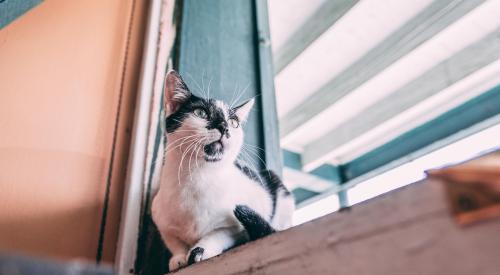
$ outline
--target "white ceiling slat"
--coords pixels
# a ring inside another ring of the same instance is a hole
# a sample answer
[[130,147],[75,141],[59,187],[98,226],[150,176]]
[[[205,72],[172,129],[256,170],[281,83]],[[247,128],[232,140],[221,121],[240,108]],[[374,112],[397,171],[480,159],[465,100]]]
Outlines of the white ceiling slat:
[[338,0],[334,1],[326,1],[308,18],[302,26],[296,30],[282,46],[275,51],[274,56],[275,74],[277,74],[284,68],[315,40],[334,24],[340,18],[354,6],[359,0]]
[[436,65],[469,45],[481,39],[487,34],[493,31],[500,26],[500,18],[497,13],[500,8],[500,0],[490,0],[470,12],[408,54],[398,60],[380,73],[346,95],[295,131],[293,135],[286,139],[281,139],[282,146],[292,151],[302,152],[304,146],[324,135],[344,122],[359,114],[379,100],[402,87]]
[[382,71],[400,58],[407,54],[479,5],[485,1],[481,0],[451,1],[437,0],[430,5],[387,38],[381,43],[366,54],[352,65],[336,76],[320,89],[290,112],[285,115],[281,120],[281,136],[284,140],[288,137],[292,136],[295,131],[304,125],[311,119],[325,110],[338,100],[370,79]]
[[384,0],[384,5],[380,5],[380,0],[364,0],[359,2],[318,38],[275,77],[275,85],[277,100],[278,114],[281,118],[308,97],[318,90],[336,75],[343,71],[371,49],[388,37],[406,22],[427,7],[433,0],[404,1],[398,0]]
[[335,185],[331,182],[311,174],[302,171],[296,170],[290,168],[284,167],[283,172],[283,178],[286,179],[284,183],[290,191],[296,188],[303,188],[311,191],[320,193],[330,189]]
[[337,148],[330,153],[332,157],[328,162],[332,164],[346,163],[378,147],[427,122],[452,109],[457,107],[491,89],[500,83],[500,59],[493,63],[477,71],[433,96],[423,101],[372,129],[342,146]]
[[320,6],[328,0],[307,0],[307,3],[302,0],[268,0],[269,20],[269,24],[272,42],[271,46],[273,53],[283,46],[293,33],[295,33]]
[[365,110],[361,114],[337,127],[324,136],[308,145],[306,147],[302,156],[305,168],[310,170],[330,158],[334,149],[342,146],[384,122],[401,113],[420,102],[436,94],[480,69],[492,63],[500,58],[500,29],[496,30],[481,40],[471,45],[444,61],[440,63],[419,77]]

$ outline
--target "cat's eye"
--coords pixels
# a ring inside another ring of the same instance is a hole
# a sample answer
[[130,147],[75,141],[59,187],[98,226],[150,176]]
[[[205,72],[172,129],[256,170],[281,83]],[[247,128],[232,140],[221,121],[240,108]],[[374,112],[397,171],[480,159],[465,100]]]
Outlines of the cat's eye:
[[239,127],[239,123],[238,120],[234,119],[230,119],[229,122],[229,124],[232,126],[230,127],[237,128]]
[[199,117],[202,118],[207,118],[207,114],[206,111],[200,108],[198,108],[194,110],[194,114]]

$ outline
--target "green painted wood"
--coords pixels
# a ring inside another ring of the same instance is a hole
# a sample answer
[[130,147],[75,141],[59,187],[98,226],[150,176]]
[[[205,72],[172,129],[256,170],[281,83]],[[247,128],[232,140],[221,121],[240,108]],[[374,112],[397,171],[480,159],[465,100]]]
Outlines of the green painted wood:
[[316,192],[303,188],[300,187],[293,190],[292,191],[293,194],[295,199],[295,203],[298,204],[304,201],[314,197],[320,194],[321,193]]
[[[332,187],[325,192],[329,192],[333,189],[340,190],[337,194],[339,198],[339,204],[340,208],[348,207],[349,205],[347,192],[340,187],[346,180],[344,173],[343,167],[334,166],[329,164],[325,164],[309,172],[305,172],[302,168],[301,154],[287,150],[282,150],[285,167],[313,175],[326,181],[332,184]],[[296,205],[321,194],[303,187],[298,187],[291,191],[295,197]]]
[[282,151],[283,157],[283,162],[284,166],[295,170],[302,171],[302,166],[301,155],[295,152],[283,149]]
[[[351,180],[362,175],[378,168],[384,166],[384,170],[388,170],[425,154],[438,148],[430,146],[432,144],[445,138],[452,136],[460,131],[473,126],[492,117],[500,115],[500,85],[485,93],[434,119],[421,126],[406,133],[386,144],[344,165],[345,172],[347,180]],[[440,144],[441,147],[446,144]],[[398,159],[403,161],[398,162]]]
[[302,166],[302,155],[298,153],[283,149],[282,152],[285,167],[289,168],[313,175],[330,182],[333,184],[339,184],[343,183],[344,176],[341,174],[342,170],[338,167],[333,165],[328,164],[324,164],[317,168],[309,172],[305,172]]
[[[253,1],[212,0],[183,0],[182,27],[180,31],[180,43],[178,51],[178,70],[194,93],[200,95],[207,93],[212,97],[224,100],[229,103],[239,97],[238,103],[259,96],[261,92],[259,61],[259,53],[256,48],[257,42],[257,26],[255,10]],[[262,101],[257,98],[253,111],[249,115],[248,122],[244,125],[245,133],[245,142],[249,144],[242,156],[250,161],[258,168],[263,168],[265,156],[263,151],[250,146],[265,147],[262,120]]]
[[276,67],[275,74],[278,74],[311,44],[332,26],[357,3],[360,1],[358,0],[336,0],[334,1],[325,1],[306,21],[298,30],[294,32],[282,47],[277,50],[275,54],[274,63]]
[[404,112],[410,108],[437,94],[447,88],[455,84],[479,70],[487,66],[500,58],[500,28],[491,33],[428,70],[428,71],[376,103],[365,110],[360,114],[345,122],[316,140],[305,146],[305,150],[302,156],[303,165],[308,168],[315,165],[319,165],[323,159],[328,159],[331,152],[394,117]]
[[328,164],[324,164],[319,167],[311,171],[310,174],[314,175],[327,180],[331,182],[333,184],[341,184],[343,176],[339,173],[342,171],[338,167]]
[[400,28],[353,64],[337,75],[329,81],[315,93],[284,116],[281,120],[280,136],[283,138],[293,133],[295,130],[304,125],[311,119],[325,110],[337,101],[355,89],[428,40],[441,31],[484,2],[484,0],[435,0],[426,8],[406,23]]
[[255,0],[255,12],[257,27],[257,37],[258,63],[259,77],[258,81],[260,90],[260,96],[262,109],[261,112],[262,124],[264,136],[263,135],[264,154],[267,168],[272,170],[282,176],[282,161],[280,149],[280,144],[279,129],[274,86],[274,72],[272,60],[272,53],[270,39],[269,18],[266,0]]
[[0,30],[6,26],[13,21],[34,7],[42,2],[42,0],[0,0]]

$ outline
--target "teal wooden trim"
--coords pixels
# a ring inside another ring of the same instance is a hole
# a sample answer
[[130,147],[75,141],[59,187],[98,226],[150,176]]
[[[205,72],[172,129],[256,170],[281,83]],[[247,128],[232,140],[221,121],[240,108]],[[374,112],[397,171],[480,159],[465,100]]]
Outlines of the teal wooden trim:
[[360,0],[336,0],[334,1],[325,1],[306,21],[276,52],[275,57],[275,63],[276,67],[275,74],[278,74],[318,38],[332,26],[354,6]]
[[0,29],[4,28],[7,25],[31,9],[42,2],[42,0],[0,0]]
[[[404,157],[407,162],[423,154],[422,149],[438,141],[448,137],[462,130],[500,114],[500,84],[485,93],[475,98],[412,130],[404,134],[390,142],[342,166],[348,181],[383,166],[389,165],[388,169],[402,163],[389,164]],[[408,157],[408,155],[418,151],[422,152],[418,156]]]
[[[313,175],[328,181],[334,184],[340,184],[344,182],[344,175],[342,175],[342,171],[339,167],[329,164],[325,164],[321,166],[307,173],[312,175]],[[306,173],[303,169],[302,166],[301,154],[287,150],[283,149],[282,153],[284,161],[284,166],[286,167]]]
[[[210,86],[210,96],[230,102],[239,97],[238,103],[257,97],[262,93],[261,79],[266,75],[258,68],[262,63],[256,46],[258,42],[257,35],[257,22],[254,1],[244,1],[222,0],[215,1],[205,0],[184,0],[182,11],[182,26],[179,33],[178,62],[178,70],[195,94],[202,95],[207,92]],[[248,159],[258,168],[264,168],[264,161],[269,161],[269,157],[264,151],[251,146],[256,146],[271,151],[265,142],[262,110],[269,107],[257,98],[254,108],[244,126],[246,143],[250,144],[242,156]],[[265,115],[271,115],[268,109]],[[272,92],[272,88],[268,92]]]
[[257,35],[256,45],[258,54],[258,82],[260,90],[260,96],[262,109],[261,114],[263,133],[264,154],[267,168],[272,170],[282,176],[282,160],[280,152],[280,143],[278,119],[276,105],[276,100],[274,86],[274,73],[272,59],[272,53],[271,46],[267,4],[267,0],[255,0],[255,11]]
[[302,171],[301,155],[295,152],[283,149],[282,152],[283,158],[283,162],[284,166],[295,170]]
[[300,188],[300,187],[293,190],[292,189],[293,196],[294,194],[295,203],[298,204],[304,201],[316,196],[320,194],[321,193],[315,192],[304,188]]
[[324,164],[319,167],[311,171],[310,174],[314,175],[327,180],[333,183],[334,184],[339,184],[343,183],[343,176],[339,167],[328,164]]

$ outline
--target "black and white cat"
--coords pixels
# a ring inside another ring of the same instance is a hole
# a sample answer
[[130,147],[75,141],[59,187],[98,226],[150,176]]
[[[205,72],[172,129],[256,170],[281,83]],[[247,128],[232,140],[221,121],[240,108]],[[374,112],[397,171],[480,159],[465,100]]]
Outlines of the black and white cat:
[[169,271],[221,254],[225,250],[241,243],[258,238],[289,227],[291,223],[294,206],[293,197],[275,174],[268,170],[257,172],[238,162],[237,158],[242,147],[244,134],[241,126],[245,121],[253,105],[253,99],[233,109],[219,100],[203,98],[193,95],[180,76],[176,72],[172,71],[167,74],[165,87],[166,133],[168,144],[160,177],[160,187],[152,202],[152,217],[166,245],[172,254],[169,264]]

